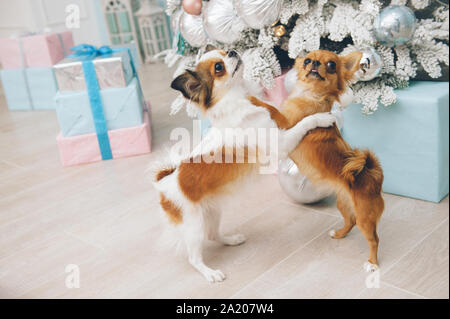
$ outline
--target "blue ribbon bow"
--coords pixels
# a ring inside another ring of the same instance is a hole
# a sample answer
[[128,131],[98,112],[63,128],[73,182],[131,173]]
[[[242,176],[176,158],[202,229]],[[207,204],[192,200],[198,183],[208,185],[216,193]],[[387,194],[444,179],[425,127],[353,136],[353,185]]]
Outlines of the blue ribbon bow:
[[99,56],[105,56],[117,52],[127,50],[130,58],[130,62],[134,75],[137,76],[135,67],[132,59],[130,50],[126,48],[113,49],[108,46],[103,46],[99,48],[95,46],[87,44],[81,44],[69,49],[75,53],[68,56],[70,58],[79,58],[82,62],[82,66],[86,83],[87,90],[89,98],[92,116],[93,116],[100,152],[103,160],[113,159],[104,111],[100,93],[100,89],[94,65],[92,60]]
[[74,53],[68,56],[69,58],[78,57],[84,57],[92,59],[98,56],[102,56],[112,54],[113,52],[117,52],[119,50],[115,50],[108,46],[102,46],[99,48],[93,45],[87,44],[80,44],[70,49],[70,51],[73,51]]

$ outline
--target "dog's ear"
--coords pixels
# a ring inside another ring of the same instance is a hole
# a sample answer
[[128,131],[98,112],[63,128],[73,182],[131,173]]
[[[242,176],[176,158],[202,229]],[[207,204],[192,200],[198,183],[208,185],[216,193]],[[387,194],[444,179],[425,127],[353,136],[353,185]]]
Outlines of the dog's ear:
[[363,54],[359,51],[355,51],[355,52],[350,53],[346,56],[340,57],[342,69],[341,67],[341,75],[345,80],[349,80],[353,78],[354,73],[360,69],[360,62]]
[[200,95],[200,90],[202,89],[202,85],[200,77],[198,76],[196,72],[189,70],[188,70],[174,79],[171,84],[171,88],[180,91],[186,99],[193,100],[194,102],[198,102],[198,98]]
[[181,92],[185,98],[190,100],[196,103],[202,104],[207,108],[209,104],[211,99],[211,89],[208,85],[207,81],[203,81],[201,76],[197,72],[189,70],[185,70],[187,71],[173,80],[170,87]]
[[204,54],[205,53],[206,53],[210,51],[216,50],[218,49],[214,46],[210,44],[207,44],[205,48]]

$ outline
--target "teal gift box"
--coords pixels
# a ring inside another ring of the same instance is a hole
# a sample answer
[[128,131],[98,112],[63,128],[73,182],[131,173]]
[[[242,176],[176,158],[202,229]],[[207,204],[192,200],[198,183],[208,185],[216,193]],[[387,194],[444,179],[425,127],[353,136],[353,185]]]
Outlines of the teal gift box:
[[[113,130],[141,125],[143,122],[143,99],[138,79],[135,76],[125,88],[112,88],[99,90],[102,101],[104,114],[108,130]],[[57,93],[55,97],[57,117],[60,125],[62,136],[66,137],[87,134],[96,132],[94,120],[92,114],[88,93],[87,91],[63,91]]]
[[40,110],[51,109],[55,109],[56,103],[55,105],[54,97],[57,91],[57,87],[53,69],[50,67],[46,67],[42,68],[32,68],[8,69],[0,70],[0,75],[9,110],[30,110],[35,109]]
[[378,157],[384,172],[383,192],[435,202],[441,201],[449,192],[449,82],[411,82],[410,87],[396,91],[397,97],[397,102],[387,107],[381,106],[373,115],[365,115],[361,113],[360,105],[350,105],[344,113],[345,122],[342,134],[344,138],[352,147],[365,148],[371,149]]

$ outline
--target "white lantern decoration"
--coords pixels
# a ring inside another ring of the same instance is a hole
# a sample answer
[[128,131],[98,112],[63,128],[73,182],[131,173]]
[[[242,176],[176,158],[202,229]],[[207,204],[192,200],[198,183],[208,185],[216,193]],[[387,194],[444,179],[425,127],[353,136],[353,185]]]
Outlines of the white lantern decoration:
[[138,20],[139,28],[141,36],[141,42],[145,57],[145,62],[150,62],[154,61],[153,57],[154,55],[171,47],[170,40],[170,36],[164,11],[155,1],[141,1],[141,7],[135,14]]
[[128,0],[103,0],[103,7],[105,18],[106,23],[109,31],[110,39],[112,45],[118,45],[131,43],[139,41],[138,39],[133,21],[132,9],[131,4]]

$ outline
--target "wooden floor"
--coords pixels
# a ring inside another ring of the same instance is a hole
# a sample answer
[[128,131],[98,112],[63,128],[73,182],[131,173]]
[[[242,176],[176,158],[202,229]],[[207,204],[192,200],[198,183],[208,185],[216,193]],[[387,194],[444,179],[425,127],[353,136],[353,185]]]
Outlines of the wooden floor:
[[[329,230],[344,223],[332,200],[309,207],[293,204],[282,192],[275,176],[268,176],[250,192],[239,194],[238,204],[230,208],[224,219],[224,232],[240,231],[248,237],[246,244],[236,247],[225,247],[212,243],[206,245],[205,260],[211,267],[221,269],[228,277],[223,283],[209,284],[188,263],[185,255],[156,249],[162,230],[158,215],[158,196],[144,173],[150,162],[164,154],[171,129],[180,126],[192,128],[192,123],[183,112],[173,117],[169,117],[169,105],[175,94],[168,87],[172,72],[162,65],[143,66],[141,77],[145,94],[152,104],[154,141],[152,154],[67,168],[61,168],[55,139],[58,129],[55,111],[11,112],[7,110],[4,94],[0,95],[0,298],[43,298],[121,297],[130,298],[296,298],[449,298],[449,205],[448,196],[440,205],[386,194],[386,210],[379,226],[380,246],[380,288],[366,288],[367,275],[362,266],[368,255],[368,246],[356,227],[345,239],[335,240],[328,236]],[[66,288],[66,277],[75,273],[65,273],[67,265],[77,265],[80,273],[80,288]]]

